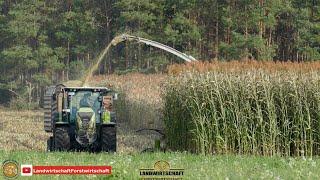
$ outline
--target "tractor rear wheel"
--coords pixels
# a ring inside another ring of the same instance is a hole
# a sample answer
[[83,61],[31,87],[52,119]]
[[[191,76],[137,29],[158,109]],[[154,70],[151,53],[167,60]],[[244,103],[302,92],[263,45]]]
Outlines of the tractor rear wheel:
[[70,148],[70,137],[68,131],[68,127],[56,127],[55,132],[54,138],[54,142],[55,150],[58,151],[68,151]]
[[116,127],[114,126],[105,126],[101,127],[101,149],[102,151],[111,152],[116,152],[117,143],[116,142]]
[[53,96],[55,90],[55,86],[50,86],[46,91],[44,96],[43,99],[44,117],[44,128],[46,132],[52,132],[54,127],[54,125],[53,123],[55,119],[55,115],[57,111],[57,105],[56,101]]

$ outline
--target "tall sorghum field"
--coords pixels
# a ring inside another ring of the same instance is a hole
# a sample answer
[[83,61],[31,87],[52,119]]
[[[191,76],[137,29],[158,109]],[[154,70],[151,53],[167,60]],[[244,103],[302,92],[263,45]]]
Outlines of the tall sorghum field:
[[303,63],[291,62],[284,62],[262,61],[226,61],[228,62],[220,61],[214,61],[212,62],[200,62],[181,64],[175,64],[168,67],[168,73],[176,75],[182,72],[190,71],[197,72],[213,72],[211,71],[218,72],[242,72],[247,70],[258,69],[263,70],[268,72],[287,71],[303,72],[316,71],[320,71],[320,61],[307,62]]
[[204,65],[204,63],[190,65],[171,67],[171,73],[179,75],[172,75],[166,84],[163,96],[164,104],[164,120],[166,128],[168,146],[172,149],[179,150],[186,150],[206,154],[215,154],[234,153],[238,154],[312,156],[320,154],[320,75],[318,69],[320,63],[312,64],[284,63],[280,64],[274,63],[268,63],[263,67],[263,63],[249,62],[232,62],[231,64],[215,63]]

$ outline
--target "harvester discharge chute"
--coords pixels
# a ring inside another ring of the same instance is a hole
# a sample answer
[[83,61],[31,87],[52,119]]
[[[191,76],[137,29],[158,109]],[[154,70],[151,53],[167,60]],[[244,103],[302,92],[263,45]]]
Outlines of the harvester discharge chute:
[[198,61],[193,57],[191,56],[181,52],[173,48],[155,41],[150,40],[145,38],[141,38],[141,37],[124,34],[117,36],[107,45],[107,46],[100,54],[97,59],[93,66],[92,66],[86,74],[87,74],[83,80],[83,84],[81,85],[85,86],[87,85],[89,80],[92,76],[95,70],[96,71],[97,70],[100,63],[105,56],[109,50],[111,46],[115,46],[121,42],[126,41],[135,41],[139,43],[144,43],[144,44],[159,48],[177,56],[181,58],[187,62],[191,62]]
[[118,36],[118,38],[114,40],[113,45],[115,45],[119,43],[119,42],[126,41],[136,41],[140,43],[144,43],[144,44],[159,48],[177,56],[181,58],[187,62],[198,61],[193,57],[191,56],[181,52],[173,48],[155,41],[150,40],[148,39],[135,36],[125,34],[121,34],[123,35]]

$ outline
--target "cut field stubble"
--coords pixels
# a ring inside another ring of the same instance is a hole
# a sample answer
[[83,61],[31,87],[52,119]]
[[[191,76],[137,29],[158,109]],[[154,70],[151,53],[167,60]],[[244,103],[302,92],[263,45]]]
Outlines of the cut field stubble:
[[[51,134],[44,131],[43,126],[43,113],[40,111],[15,111],[8,109],[4,108],[0,108],[0,114],[1,118],[0,123],[0,150],[11,151],[34,151],[41,152],[46,151],[47,140]],[[153,146],[153,139],[156,138],[154,134],[140,134],[126,131],[122,128],[118,128],[117,142],[118,150],[117,152],[121,154],[127,154],[140,152],[145,149]]]

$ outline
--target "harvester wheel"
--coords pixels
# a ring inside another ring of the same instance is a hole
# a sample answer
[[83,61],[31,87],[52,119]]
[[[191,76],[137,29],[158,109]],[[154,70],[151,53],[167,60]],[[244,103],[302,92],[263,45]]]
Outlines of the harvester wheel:
[[103,151],[112,152],[116,152],[117,143],[116,142],[116,127],[107,126],[103,126],[101,130],[101,150]]
[[54,142],[55,150],[60,151],[66,151],[70,149],[70,137],[68,131],[68,127],[56,127],[55,131]]

